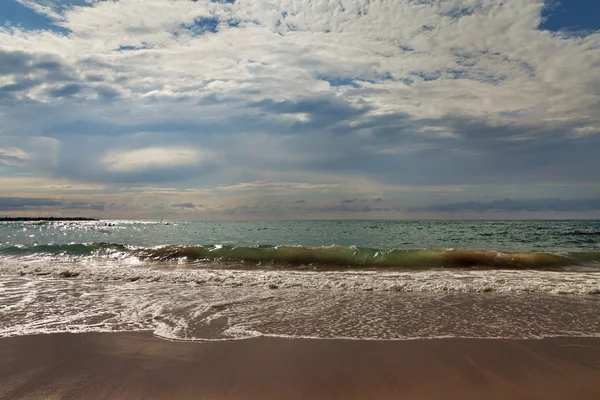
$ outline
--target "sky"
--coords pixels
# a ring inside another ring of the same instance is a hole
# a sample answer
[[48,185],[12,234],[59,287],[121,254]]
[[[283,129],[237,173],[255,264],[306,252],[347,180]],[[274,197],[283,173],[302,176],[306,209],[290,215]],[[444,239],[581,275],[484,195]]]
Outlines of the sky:
[[600,218],[600,1],[589,0],[195,0],[0,0],[0,215],[88,216],[100,218],[254,219],[393,219]]

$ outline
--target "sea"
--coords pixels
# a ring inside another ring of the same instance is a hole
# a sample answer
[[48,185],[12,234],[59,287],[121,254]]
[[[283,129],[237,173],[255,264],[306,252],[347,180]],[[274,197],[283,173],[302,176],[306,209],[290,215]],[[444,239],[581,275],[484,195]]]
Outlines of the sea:
[[551,337],[600,337],[600,221],[565,220],[555,221],[177,221],[100,220],[96,221],[0,222],[0,337],[56,333],[148,331],[161,339],[187,341],[227,341],[262,337],[362,340],[399,340],[453,338],[537,339]]

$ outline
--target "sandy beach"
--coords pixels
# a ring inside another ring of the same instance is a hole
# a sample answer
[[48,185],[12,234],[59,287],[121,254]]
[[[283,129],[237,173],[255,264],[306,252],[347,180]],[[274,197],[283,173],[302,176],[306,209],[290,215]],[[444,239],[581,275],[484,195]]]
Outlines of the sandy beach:
[[0,398],[5,399],[259,399],[513,399],[597,399],[600,393],[600,339],[564,338],[537,340],[482,340],[460,339],[383,342],[371,341],[259,339],[231,342],[184,343],[161,340],[148,333],[96,333],[92,334],[60,334],[17,337],[0,340]]

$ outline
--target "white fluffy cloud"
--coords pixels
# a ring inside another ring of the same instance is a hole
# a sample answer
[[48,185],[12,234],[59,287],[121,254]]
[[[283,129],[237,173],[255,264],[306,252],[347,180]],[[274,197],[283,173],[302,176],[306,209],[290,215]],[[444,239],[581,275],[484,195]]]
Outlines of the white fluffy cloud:
[[[23,29],[17,22],[0,28],[0,162],[61,178],[108,184],[166,183],[186,180],[191,187],[224,187],[239,188],[278,187],[286,182],[306,182],[307,188],[341,190],[348,181],[377,197],[390,188],[411,188],[425,184],[434,188],[486,183],[591,183],[599,181],[597,151],[600,144],[600,32],[585,32],[578,35],[541,30],[543,0],[256,0],[218,1],[160,0],[78,1],[72,5],[52,0],[18,0],[22,4],[52,20],[56,29]],[[203,180],[190,182],[201,171]]]
[[5,148],[0,148],[0,163],[3,163],[7,165],[14,165],[18,166],[23,164],[29,159],[29,155],[21,149],[14,147],[9,147]]
[[[502,2],[486,0],[414,1],[407,0],[277,1],[238,0],[234,4],[207,1],[120,0],[95,2],[91,6],[67,8],[59,16],[47,6],[35,10],[45,12],[69,32],[27,31],[12,27],[1,29],[0,46],[5,50],[21,50],[33,55],[49,54],[59,57],[73,72],[72,78],[83,79],[91,75],[101,82],[70,88],[46,82],[30,89],[27,95],[38,100],[49,99],[62,92],[95,99],[99,85],[108,85],[114,93],[127,97],[170,99],[213,95],[261,99],[266,97],[281,100],[330,92],[349,101],[372,105],[374,113],[402,112],[418,118],[435,118],[450,114],[483,117],[497,123],[505,121],[530,122],[578,120],[580,132],[591,132],[600,124],[592,111],[599,105],[597,88],[600,71],[600,34],[571,36],[539,30],[543,2],[539,0],[509,0]],[[331,86],[331,82],[352,82],[353,85]]]
[[122,151],[110,151],[102,157],[102,162],[107,171],[114,172],[133,172],[156,169],[188,167],[197,165],[214,160],[213,154],[204,150],[172,147],[170,148],[150,147],[141,149]]

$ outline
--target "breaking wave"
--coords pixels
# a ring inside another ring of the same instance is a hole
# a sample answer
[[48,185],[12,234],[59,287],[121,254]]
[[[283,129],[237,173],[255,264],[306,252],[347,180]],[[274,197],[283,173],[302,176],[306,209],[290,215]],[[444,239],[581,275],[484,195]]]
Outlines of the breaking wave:
[[58,259],[96,257],[112,259],[128,259],[133,258],[144,261],[181,261],[217,263],[224,265],[232,263],[246,267],[267,265],[271,267],[290,268],[302,266],[309,266],[315,269],[324,268],[390,268],[394,269],[465,268],[477,267],[497,269],[552,269],[570,266],[600,267],[600,252],[575,252],[560,254],[529,252],[516,252],[444,249],[383,250],[370,248],[334,246],[318,247],[294,246],[270,246],[240,247],[225,245],[192,246],[172,245],[150,248],[145,248],[101,242],[59,245],[13,246],[0,249],[0,256],[7,257],[29,258],[48,257]]

